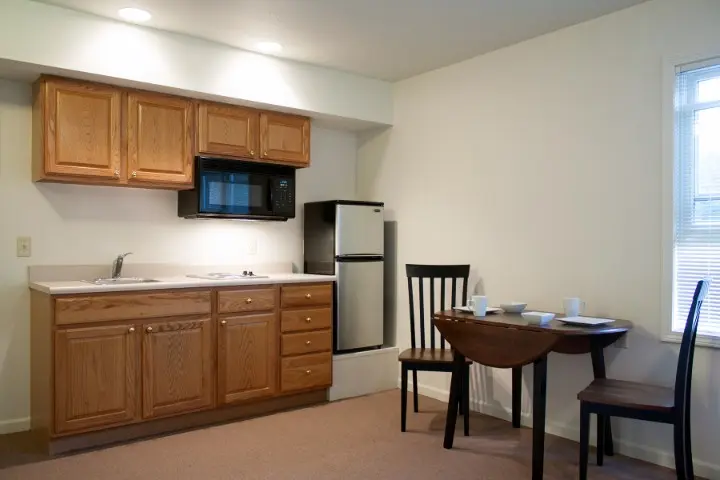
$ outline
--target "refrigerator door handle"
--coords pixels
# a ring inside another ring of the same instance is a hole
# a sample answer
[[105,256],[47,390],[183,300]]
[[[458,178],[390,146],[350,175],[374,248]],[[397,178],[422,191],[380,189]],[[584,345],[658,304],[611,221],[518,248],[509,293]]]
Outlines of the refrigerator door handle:
[[381,255],[340,255],[336,257],[336,262],[362,262],[383,261],[385,258]]

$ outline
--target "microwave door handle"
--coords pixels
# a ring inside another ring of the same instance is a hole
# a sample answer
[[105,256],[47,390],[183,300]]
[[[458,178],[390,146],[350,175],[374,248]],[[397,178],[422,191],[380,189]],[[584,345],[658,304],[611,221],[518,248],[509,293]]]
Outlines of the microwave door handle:
[[274,213],[273,196],[273,183],[272,179],[269,178],[267,183],[268,187],[267,197],[268,203],[268,210],[270,213]]

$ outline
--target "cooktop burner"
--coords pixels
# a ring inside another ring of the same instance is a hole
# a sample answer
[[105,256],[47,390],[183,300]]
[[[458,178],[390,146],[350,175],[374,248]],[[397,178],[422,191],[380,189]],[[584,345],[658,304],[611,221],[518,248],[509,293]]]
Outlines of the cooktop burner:
[[269,278],[265,275],[257,275],[251,271],[244,271],[241,273],[225,273],[221,272],[202,274],[190,274],[186,277],[214,280],[232,280],[237,279],[260,278]]

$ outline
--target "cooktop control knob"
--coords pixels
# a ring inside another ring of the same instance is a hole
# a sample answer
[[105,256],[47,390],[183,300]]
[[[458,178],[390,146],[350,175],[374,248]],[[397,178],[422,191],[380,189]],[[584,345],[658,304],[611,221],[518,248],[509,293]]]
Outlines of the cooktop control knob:
[[244,276],[248,276],[248,271],[246,270],[242,272],[243,277]]

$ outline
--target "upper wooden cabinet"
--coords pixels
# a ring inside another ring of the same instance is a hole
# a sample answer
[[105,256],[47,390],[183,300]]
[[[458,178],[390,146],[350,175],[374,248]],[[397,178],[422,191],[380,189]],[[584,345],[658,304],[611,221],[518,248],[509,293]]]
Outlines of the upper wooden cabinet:
[[255,158],[257,149],[259,113],[254,110],[236,106],[200,102],[197,110],[198,140],[198,153],[202,154],[249,158]]
[[133,421],[137,415],[137,395],[139,391],[137,335],[133,324],[106,326],[60,330],[55,333],[55,432],[64,433],[116,425]]
[[285,163],[300,167],[307,167],[310,163],[310,123],[308,118],[284,114],[268,112],[261,112],[260,117],[260,159],[281,163]]
[[215,343],[211,320],[209,317],[190,320],[172,320],[156,323],[143,324],[143,358],[142,362],[143,396],[143,418],[163,416],[212,407],[214,403],[214,373]]
[[98,179],[116,183],[120,181],[121,169],[121,90],[106,86],[62,79],[40,79],[35,86],[33,121],[34,125],[33,172],[34,180],[51,180],[66,177],[89,180]]
[[193,113],[192,102],[183,98],[140,92],[130,92],[127,96],[127,156],[128,160],[127,179],[129,183],[146,183],[161,185],[175,184],[191,186],[193,168]]
[[298,168],[310,166],[310,120],[305,117],[257,110],[239,106],[197,101],[192,99],[44,75],[35,83],[33,114],[33,181],[41,181],[173,189],[180,190],[193,188],[194,158],[196,154],[289,165]]

